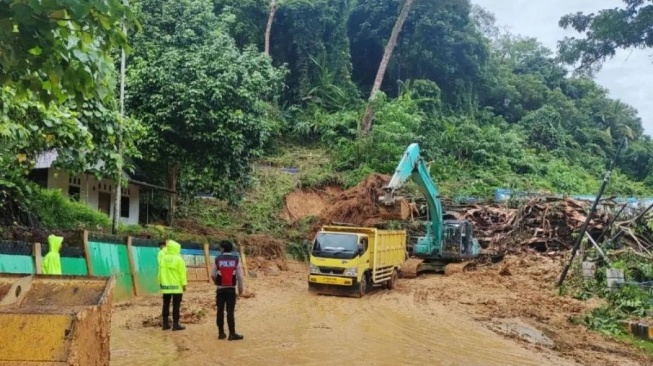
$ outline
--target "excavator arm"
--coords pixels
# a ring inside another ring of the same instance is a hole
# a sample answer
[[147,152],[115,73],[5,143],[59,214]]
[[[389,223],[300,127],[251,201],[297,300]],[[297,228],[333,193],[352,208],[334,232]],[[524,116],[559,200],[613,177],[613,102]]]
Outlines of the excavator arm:
[[[478,242],[474,239],[470,224],[466,222],[453,222],[447,227],[449,231],[448,237],[459,237],[457,241],[450,241],[446,251],[443,244],[445,224],[443,220],[443,211],[437,187],[431,178],[427,167],[420,155],[420,149],[418,143],[412,143],[405,151],[389,183],[383,188],[384,192],[381,203],[392,206],[396,202],[395,193],[410,177],[415,181],[426,200],[429,211],[430,223],[427,227],[426,236],[418,238],[417,243],[413,250],[414,257],[407,260],[401,267],[402,277],[415,278],[422,270],[444,268],[445,273],[450,272],[462,271],[472,263],[449,263],[459,260],[476,256],[480,249]],[[461,234],[468,228],[467,238],[463,242]],[[471,248],[468,248],[470,239],[472,243]]]
[[413,179],[426,199],[430,217],[431,224],[427,226],[427,234],[425,239],[428,241],[428,254],[438,247],[442,240],[443,230],[443,212],[437,187],[431,178],[426,165],[420,155],[420,149],[418,143],[411,143],[405,151],[389,183],[383,188],[384,194],[382,200],[383,204],[390,205],[395,204],[395,191],[401,187],[409,178]]

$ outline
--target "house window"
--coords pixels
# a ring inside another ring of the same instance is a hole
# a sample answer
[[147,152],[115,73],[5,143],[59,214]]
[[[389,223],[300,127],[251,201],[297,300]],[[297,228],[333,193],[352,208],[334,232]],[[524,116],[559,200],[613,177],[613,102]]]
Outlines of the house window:
[[129,197],[123,196],[121,199],[120,207],[121,215],[122,218],[129,218],[130,214],[130,201]]
[[79,186],[76,186],[70,185],[68,189],[68,195],[71,200],[80,202],[81,190]]

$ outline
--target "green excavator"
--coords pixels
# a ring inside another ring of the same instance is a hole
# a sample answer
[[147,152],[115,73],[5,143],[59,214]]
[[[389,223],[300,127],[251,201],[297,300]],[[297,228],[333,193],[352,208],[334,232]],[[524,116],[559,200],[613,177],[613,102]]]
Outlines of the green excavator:
[[384,195],[379,199],[383,205],[393,205],[400,199],[394,194],[409,178],[413,179],[426,199],[429,217],[426,235],[417,238],[417,242],[413,247],[412,254],[401,267],[402,278],[416,278],[419,273],[427,271],[443,272],[447,273],[462,270],[468,265],[468,261],[479,256],[481,249],[478,241],[473,235],[473,224],[466,220],[444,220],[442,207],[439,196],[438,190],[429,173],[427,167],[420,154],[420,149],[418,143],[412,143],[405,151],[389,184],[383,187]]

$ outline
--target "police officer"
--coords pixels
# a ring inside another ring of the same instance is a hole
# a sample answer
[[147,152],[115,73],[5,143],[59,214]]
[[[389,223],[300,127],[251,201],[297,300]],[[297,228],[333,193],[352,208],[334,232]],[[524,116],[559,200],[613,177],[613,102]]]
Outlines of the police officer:
[[217,313],[217,317],[216,321],[219,333],[218,338],[223,339],[227,338],[224,329],[224,312],[226,307],[229,332],[228,341],[241,340],[245,337],[236,333],[234,313],[236,301],[236,287],[238,287],[238,294],[243,294],[243,272],[241,263],[238,256],[233,253],[233,245],[229,240],[224,240],[219,243],[223,253],[216,258],[211,273],[212,278],[217,287],[216,293]]

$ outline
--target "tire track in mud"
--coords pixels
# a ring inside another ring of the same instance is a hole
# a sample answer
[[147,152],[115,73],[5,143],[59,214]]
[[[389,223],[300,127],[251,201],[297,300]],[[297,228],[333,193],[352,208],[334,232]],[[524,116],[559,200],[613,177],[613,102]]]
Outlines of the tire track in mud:
[[[234,365],[323,365],[327,364],[406,365],[566,365],[571,363],[553,363],[509,340],[504,339],[478,324],[432,301],[437,294],[419,286],[422,281],[400,280],[398,288],[390,290],[375,289],[362,299],[315,295],[308,293],[305,275],[290,275],[251,280],[256,297],[238,301],[236,311],[237,331],[246,337],[242,342],[218,341],[215,323],[215,311],[208,312],[210,317],[204,324],[189,325],[186,331],[162,334],[159,330],[132,330],[143,334],[122,337],[119,342],[140,348],[146,343],[151,349],[165,351],[158,363],[148,356],[147,362],[135,359],[138,353],[115,355],[121,360],[111,365]],[[215,296],[208,292],[204,295],[196,292],[195,297]],[[122,343],[116,350],[127,346]],[[145,342],[148,333],[152,338]]]
[[[470,321],[450,312],[444,307],[429,303],[429,297],[435,295],[427,289],[420,288],[408,291],[400,285],[398,293],[382,292],[371,301],[368,307],[373,312],[386,312],[380,327],[384,328],[397,335],[392,343],[403,349],[413,349],[421,353],[419,357],[411,356],[411,361],[433,364],[484,365],[536,365],[549,364],[511,342],[497,337],[494,333]],[[404,298],[400,301],[401,307],[397,309],[397,297]],[[375,340],[381,344],[386,338]],[[562,360],[561,364],[570,364]]]

